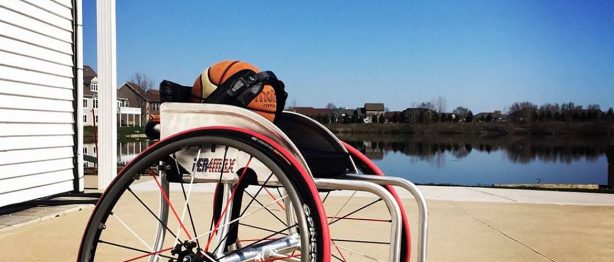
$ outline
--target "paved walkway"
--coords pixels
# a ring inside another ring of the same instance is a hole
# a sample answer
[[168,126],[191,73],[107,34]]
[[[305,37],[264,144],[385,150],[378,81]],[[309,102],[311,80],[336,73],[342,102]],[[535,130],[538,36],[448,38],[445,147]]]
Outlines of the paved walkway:
[[[424,186],[420,188],[427,197],[430,210],[429,261],[612,261],[614,253],[614,194],[601,194],[462,187],[444,187]],[[74,261],[85,224],[92,209],[90,205],[82,205],[78,208],[70,207],[60,214],[61,208],[53,211],[60,216],[52,215],[20,226],[12,225],[11,230],[0,231],[0,252],[2,260],[35,261]],[[410,215],[411,221],[416,221],[415,206],[410,199],[405,199]],[[143,184],[140,190],[147,191],[149,185]],[[38,213],[29,210],[35,219]],[[6,215],[0,218],[1,225]],[[203,193],[208,188],[202,188]]]
[[[596,193],[570,192],[539,190],[509,189],[493,188],[467,187],[424,186],[418,186],[428,200],[438,200],[468,202],[484,202],[507,203],[547,204],[570,205],[612,206],[614,206],[614,194]],[[407,194],[402,195],[407,196]]]

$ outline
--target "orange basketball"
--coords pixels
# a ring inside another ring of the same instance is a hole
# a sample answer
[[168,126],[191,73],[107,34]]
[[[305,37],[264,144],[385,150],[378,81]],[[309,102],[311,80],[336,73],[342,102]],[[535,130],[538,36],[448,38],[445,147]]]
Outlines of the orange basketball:
[[[260,72],[260,68],[245,62],[234,60],[225,60],[214,64],[209,67],[202,72],[195,81],[192,90],[192,97],[197,98],[192,102],[197,102],[198,98],[206,99],[212,93],[221,85],[232,76],[237,73],[244,70],[250,70],[256,73]],[[267,84],[262,89],[262,91],[245,107],[272,121],[274,120],[277,106],[276,96],[274,88]]]

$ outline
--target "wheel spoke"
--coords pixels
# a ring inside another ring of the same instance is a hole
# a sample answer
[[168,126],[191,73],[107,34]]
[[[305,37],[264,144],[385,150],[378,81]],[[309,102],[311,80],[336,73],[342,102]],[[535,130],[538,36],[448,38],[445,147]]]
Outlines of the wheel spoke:
[[353,191],[353,192],[350,196],[345,202],[339,209],[334,216],[335,217],[337,217],[341,212],[349,203],[357,192],[358,191]]
[[[242,223],[238,223],[239,225],[248,227],[252,228],[257,229],[271,233],[276,232],[276,231],[268,229],[261,227],[256,226]],[[286,235],[288,234],[283,234]]]
[[132,188],[128,187],[127,191],[131,193],[142,205],[142,206],[146,208],[151,215],[169,232],[173,237],[178,238],[158,216],[141,200],[131,189]]
[[153,248],[148,244],[135,232],[121,219],[113,212],[112,213],[111,211],[110,216],[114,218],[125,228],[137,239],[146,247],[151,251],[153,251]]
[[[271,173],[260,187],[254,196],[250,195],[251,199],[249,203],[246,206],[241,212],[238,217],[242,217],[251,205],[256,199],[256,198],[262,190],[263,189],[264,189],[268,182],[272,177],[274,173]],[[227,239],[229,235],[230,234],[226,234],[224,237],[213,250],[212,253],[215,254],[217,250],[221,247],[223,241]],[[229,232],[236,229],[235,228],[241,223],[237,223],[230,226]]]
[[[187,209],[189,216],[190,220],[194,234],[197,235],[194,223],[189,204],[190,197],[192,192],[195,175],[192,173],[191,178],[187,196],[186,195],[184,184],[177,159],[174,153],[171,158],[174,160],[177,174],[178,175],[185,203],[183,209],[181,218],[181,222],[183,222]],[[200,157],[201,152],[202,148],[199,148],[197,155],[197,162]],[[179,236],[181,235],[181,227],[178,227],[177,232],[177,236]],[[197,246],[199,250],[201,249],[199,241],[197,239]],[[177,237],[174,244],[177,244],[179,240]]]
[[124,262],[128,262],[137,260],[143,258],[158,254],[172,250],[175,247],[170,247],[158,251],[152,252],[139,256],[125,260],[122,261]]
[[344,262],[347,261],[347,260],[335,242],[336,241],[331,240],[331,242],[336,249],[339,254]]
[[358,255],[371,260],[376,261],[382,261],[378,259],[371,256],[367,255],[363,253],[352,250],[340,245],[339,248],[351,253]]
[[[265,210],[274,217],[281,223],[285,226],[286,226],[286,223],[280,218],[276,215],[269,209],[265,207]],[[264,205],[258,200],[253,197],[252,196],[249,192],[244,192],[248,195],[254,199],[255,199],[255,203],[256,202],[262,207],[266,206]],[[275,199],[272,203],[276,203],[280,204],[279,199]]]
[[[105,244],[121,248],[139,252],[147,254],[150,254],[151,251],[148,251],[131,247],[124,245],[111,242],[102,240],[99,240],[99,243]],[[174,258],[164,255],[160,255],[158,256],[163,257],[168,259],[172,259]]]
[[215,235],[222,220],[229,206],[233,199],[235,194],[238,189],[241,182],[245,175],[250,163],[253,158],[254,157],[250,155],[250,157],[247,162],[245,168],[244,166],[243,171],[239,178],[239,179],[232,192],[230,197],[226,203],[224,208],[217,221],[213,231],[212,232],[209,237],[206,245],[204,250],[207,251],[212,239]]
[[[274,201],[277,200],[275,196],[266,188],[263,189],[267,192],[267,193]],[[278,201],[278,206],[283,210],[285,210],[284,206],[279,202]]]
[[332,191],[328,191],[322,201],[322,203],[325,203],[331,192]]
[[382,201],[381,197],[380,199],[374,201],[364,206],[349,213],[343,216],[336,219],[329,223],[329,225],[331,225],[339,221],[364,209],[372,205],[377,203],[378,202]]
[[360,243],[370,244],[385,245],[390,245],[390,242],[380,241],[367,241],[361,240],[343,239],[330,239],[336,242],[343,242]]
[[328,219],[342,219],[349,220],[364,221],[375,222],[390,223],[393,221],[389,219],[381,219],[367,218],[363,218],[345,217],[328,217]]
[[180,226],[184,231],[184,232],[188,238],[192,238],[185,226],[182,222],[177,213],[168,196],[162,187],[160,183],[157,178],[157,175],[152,171],[148,172],[153,178],[153,179],[160,190],[161,193],[167,203],[171,209]]
[[[214,232],[213,227],[215,223],[215,215],[212,215],[210,223],[209,232]],[[222,170],[220,173],[217,184],[218,186],[221,185],[222,180],[223,176],[223,167]],[[229,147],[227,146],[226,145],[222,162],[226,159]],[[214,193],[214,201],[217,196],[217,189],[218,191],[217,187]],[[212,150],[215,150],[215,146],[212,145]],[[220,217],[221,219],[221,216]]]

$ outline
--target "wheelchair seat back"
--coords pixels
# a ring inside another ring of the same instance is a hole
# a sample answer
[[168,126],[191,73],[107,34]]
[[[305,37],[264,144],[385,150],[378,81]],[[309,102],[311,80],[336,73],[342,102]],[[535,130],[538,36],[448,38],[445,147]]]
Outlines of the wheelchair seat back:
[[290,139],[296,146],[305,159],[311,170],[314,177],[319,178],[331,178],[341,176],[351,172],[355,172],[349,154],[337,137],[322,125],[310,118],[297,113],[286,111],[274,122]]

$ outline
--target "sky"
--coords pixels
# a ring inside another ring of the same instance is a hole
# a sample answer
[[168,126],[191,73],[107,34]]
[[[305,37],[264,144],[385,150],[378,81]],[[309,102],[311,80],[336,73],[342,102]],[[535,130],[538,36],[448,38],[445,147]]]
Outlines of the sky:
[[[357,108],[368,102],[383,102],[389,110],[401,110],[439,96],[446,97],[448,112],[458,106],[466,106],[474,112],[505,110],[512,102],[529,101],[538,104],[559,102],[573,102],[580,105],[599,104],[603,110],[614,106],[614,1],[564,1],[513,0],[508,1],[308,1],[172,1],[150,0],[146,1],[117,1],[117,65],[119,86],[137,72],[147,74],[157,83],[165,79],[190,86],[199,74],[210,65],[225,58],[249,62],[264,70],[271,70],[284,81],[289,95],[287,105],[323,107],[331,102],[340,107]],[[84,0],[84,63],[96,68],[96,9],[94,0]]]

